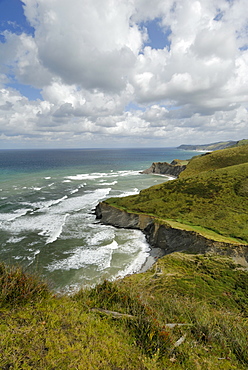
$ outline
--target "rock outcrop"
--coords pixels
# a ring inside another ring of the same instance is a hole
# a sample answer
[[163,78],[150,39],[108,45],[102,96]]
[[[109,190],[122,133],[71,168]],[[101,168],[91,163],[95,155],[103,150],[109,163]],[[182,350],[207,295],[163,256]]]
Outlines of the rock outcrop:
[[164,162],[155,162],[147,169],[141,172],[141,173],[146,174],[152,174],[150,173],[158,174],[167,175],[175,177],[178,177],[181,172],[186,169],[186,165],[182,165],[179,160],[174,160],[170,163]]
[[239,245],[211,240],[198,233],[177,228],[172,227],[168,224],[164,223],[160,223],[152,217],[148,215],[131,213],[116,208],[104,202],[100,202],[96,208],[96,218],[101,220],[102,223],[122,228],[140,229],[144,233],[149,244],[153,247],[157,247],[163,249],[166,254],[174,252],[179,252],[186,251],[190,253],[212,253],[231,256],[236,258],[239,257],[243,258],[248,261],[248,245]]

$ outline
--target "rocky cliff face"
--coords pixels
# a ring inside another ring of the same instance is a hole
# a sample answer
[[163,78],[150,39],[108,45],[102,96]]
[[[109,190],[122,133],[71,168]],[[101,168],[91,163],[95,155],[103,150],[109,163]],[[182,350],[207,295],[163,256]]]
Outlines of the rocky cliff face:
[[186,168],[186,165],[181,165],[175,160],[176,161],[172,161],[170,164],[166,162],[156,162],[152,163],[151,167],[141,172],[141,173],[146,174],[150,174],[152,173],[157,174],[170,175],[168,176],[178,177],[181,172]]
[[167,255],[167,253],[186,251],[192,253],[213,253],[222,255],[226,255],[234,257],[241,257],[248,261],[248,246],[244,245],[235,245],[230,243],[218,242],[207,238],[193,231],[188,231],[180,229],[174,228],[167,224],[161,224],[155,221],[153,217],[147,215],[131,213],[118,209],[104,202],[100,202],[96,208],[96,217],[101,220],[102,223],[112,225],[116,227],[138,229],[145,233],[148,243],[153,247],[157,247],[163,249]]

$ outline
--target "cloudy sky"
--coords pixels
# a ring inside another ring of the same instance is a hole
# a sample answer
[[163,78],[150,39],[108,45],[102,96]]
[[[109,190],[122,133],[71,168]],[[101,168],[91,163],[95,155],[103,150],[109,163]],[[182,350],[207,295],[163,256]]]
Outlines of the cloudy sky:
[[182,144],[207,143],[225,140],[237,140],[248,137],[248,21],[247,0],[21,0],[0,0],[0,148],[68,148],[91,147],[170,147]]

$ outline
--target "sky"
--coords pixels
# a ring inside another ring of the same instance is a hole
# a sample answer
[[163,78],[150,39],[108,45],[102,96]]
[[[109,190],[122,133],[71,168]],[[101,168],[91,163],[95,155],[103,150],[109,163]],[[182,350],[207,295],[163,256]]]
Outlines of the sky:
[[173,147],[183,144],[202,144],[228,140],[248,139],[248,21],[247,0],[48,0],[0,0],[0,149],[27,148],[72,148]]

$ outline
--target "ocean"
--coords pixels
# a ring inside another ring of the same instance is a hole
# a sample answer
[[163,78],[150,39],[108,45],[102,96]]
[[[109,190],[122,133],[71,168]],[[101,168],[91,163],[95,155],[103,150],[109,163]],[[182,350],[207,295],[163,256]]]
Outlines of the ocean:
[[52,289],[58,292],[72,292],[83,286],[92,286],[106,279],[114,279],[139,271],[149,256],[149,247],[143,234],[137,230],[126,230],[100,224],[95,218],[94,209],[99,202],[109,197],[116,197],[136,194],[142,189],[170,180],[169,176],[145,175],[140,173],[154,162],[163,161],[171,162],[174,158],[189,159],[196,153],[172,148],[143,148],[141,149],[92,149],[16,150],[0,150],[0,260],[9,264],[21,264],[26,269],[38,274],[47,280]]

